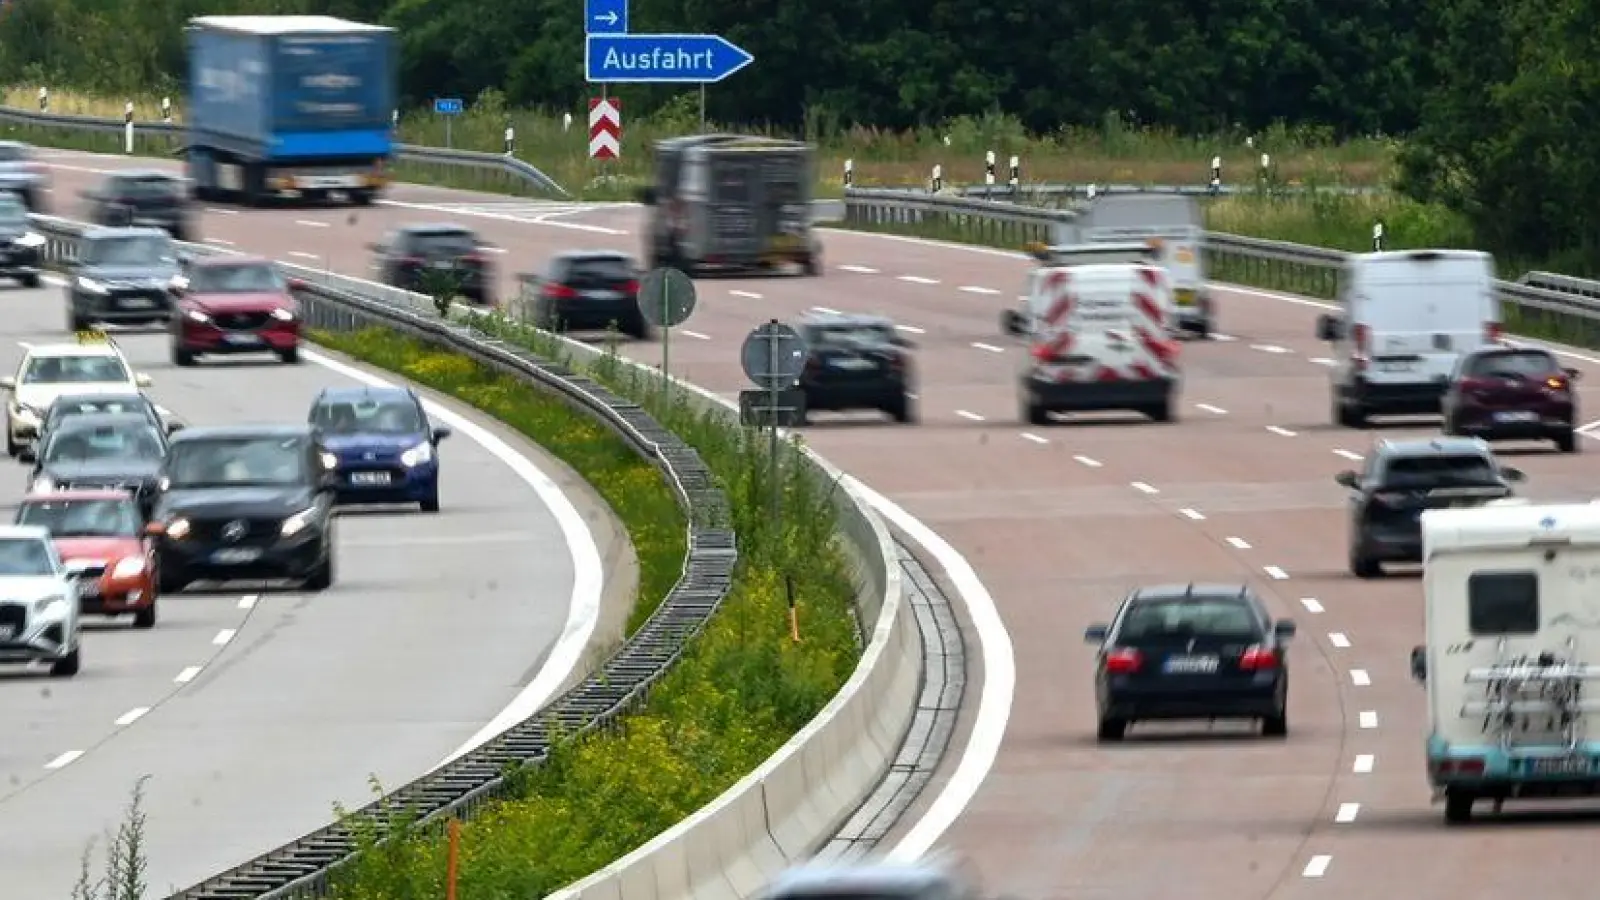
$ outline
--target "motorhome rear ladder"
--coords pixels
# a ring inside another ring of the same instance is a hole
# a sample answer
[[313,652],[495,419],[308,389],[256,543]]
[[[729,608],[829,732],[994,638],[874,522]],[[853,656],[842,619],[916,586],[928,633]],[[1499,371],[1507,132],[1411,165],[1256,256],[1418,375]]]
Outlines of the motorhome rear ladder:
[[1484,699],[1465,702],[1460,713],[1465,717],[1482,717],[1484,733],[1495,737],[1503,751],[1510,751],[1517,737],[1523,735],[1559,734],[1565,753],[1575,752],[1583,738],[1584,713],[1600,712],[1600,700],[1584,699],[1583,682],[1600,679],[1600,667],[1578,662],[1576,637],[1568,636],[1563,652],[1542,652],[1535,656],[1510,656],[1507,638],[1499,637],[1496,647],[1496,662],[1490,666],[1470,669],[1465,677],[1466,684],[1484,684]]

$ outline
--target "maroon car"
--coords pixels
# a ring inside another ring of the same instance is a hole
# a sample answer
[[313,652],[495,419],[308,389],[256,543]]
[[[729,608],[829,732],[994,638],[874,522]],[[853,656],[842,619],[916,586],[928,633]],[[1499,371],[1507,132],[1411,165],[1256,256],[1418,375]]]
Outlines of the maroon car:
[[1553,440],[1562,452],[1575,452],[1578,446],[1575,425],[1577,411],[1573,383],[1579,376],[1578,370],[1561,367],[1553,354],[1537,347],[1488,346],[1462,355],[1443,400],[1445,434],[1472,436],[1488,440]]
[[200,355],[275,354],[285,363],[299,362],[300,318],[297,304],[290,292],[295,283],[284,278],[270,260],[233,256],[196,259],[174,289],[176,302],[172,323],[171,357],[175,366],[193,366]]

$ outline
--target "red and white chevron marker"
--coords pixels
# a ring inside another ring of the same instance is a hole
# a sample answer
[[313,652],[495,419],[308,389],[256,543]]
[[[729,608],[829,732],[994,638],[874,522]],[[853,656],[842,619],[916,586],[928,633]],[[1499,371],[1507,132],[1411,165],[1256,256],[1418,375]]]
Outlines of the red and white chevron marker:
[[589,147],[591,159],[616,159],[620,156],[622,132],[620,106],[620,100],[612,98],[592,98],[589,102]]

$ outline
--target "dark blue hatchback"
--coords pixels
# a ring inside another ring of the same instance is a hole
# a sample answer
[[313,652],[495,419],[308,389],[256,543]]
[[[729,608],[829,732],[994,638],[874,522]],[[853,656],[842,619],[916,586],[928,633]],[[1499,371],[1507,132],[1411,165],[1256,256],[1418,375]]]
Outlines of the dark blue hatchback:
[[324,448],[335,457],[336,495],[342,504],[419,504],[423,512],[436,512],[440,509],[438,443],[451,434],[448,428],[431,424],[418,397],[410,390],[398,387],[363,387],[324,388],[313,404],[309,422],[320,431]]

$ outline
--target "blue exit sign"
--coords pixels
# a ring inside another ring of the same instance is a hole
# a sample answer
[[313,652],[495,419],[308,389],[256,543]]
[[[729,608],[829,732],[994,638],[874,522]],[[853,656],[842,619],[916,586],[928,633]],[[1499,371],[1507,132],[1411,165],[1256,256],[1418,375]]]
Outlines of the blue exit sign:
[[436,114],[447,115],[459,115],[463,113],[464,109],[464,100],[457,98],[449,98],[447,99],[435,99],[434,104],[434,109]]

